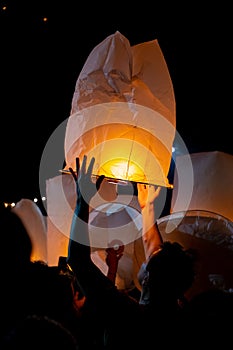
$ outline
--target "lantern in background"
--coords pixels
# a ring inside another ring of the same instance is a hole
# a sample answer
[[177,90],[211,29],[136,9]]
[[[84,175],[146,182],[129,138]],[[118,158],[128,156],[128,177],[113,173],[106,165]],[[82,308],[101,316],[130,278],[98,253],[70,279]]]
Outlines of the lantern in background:
[[26,198],[22,198],[19,202],[17,202],[15,206],[12,210],[15,214],[19,216],[25,227],[31,240],[32,244],[32,249],[31,260],[34,261],[40,260],[48,263],[47,242],[47,219],[42,213],[38,206],[31,200]]
[[75,157],[83,158],[84,154],[90,157],[95,157],[95,163],[93,171],[93,176],[105,175],[106,178],[114,182],[124,182],[131,181],[170,187],[167,177],[170,166],[173,142],[175,135],[175,102],[172,84],[167,66],[157,40],[151,41],[131,47],[127,39],[121,33],[117,32],[108,37],[91,52],[78,78],[72,102],[71,114],[67,123],[65,138],[65,153],[66,167],[62,170],[67,171],[69,167],[75,168]]
[[186,249],[194,249],[197,253],[198,260],[196,266],[196,277],[191,289],[188,292],[186,296],[192,297],[215,286],[212,284],[218,282],[214,278],[222,281],[221,284],[227,290],[232,290],[233,286],[233,206],[232,198],[233,194],[232,174],[233,170],[233,156],[223,152],[216,151],[212,152],[203,152],[181,155],[176,158],[176,167],[174,177],[174,189],[172,193],[171,204],[171,214],[160,218],[157,221],[158,227],[164,241],[167,240],[180,243]]
[[[233,204],[232,200],[233,194],[232,176],[233,170],[233,156],[224,152],[215,151],[211,152],[201,152],[177,156],[176,161],[176,169],[174,175],[174,190],[171,202],[171,213],[175,213],[187,210],[202,210],[218,214],[224,217],[229,221],[233,221]],[[189,195],[189,202],[187,202],[187,198]]]

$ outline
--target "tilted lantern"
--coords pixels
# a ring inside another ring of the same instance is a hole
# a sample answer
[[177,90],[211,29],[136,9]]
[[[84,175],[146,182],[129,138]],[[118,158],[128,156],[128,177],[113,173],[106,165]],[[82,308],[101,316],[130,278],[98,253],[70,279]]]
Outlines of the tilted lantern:
[[157,40],[151,41],[133,46],[130,46],[129,42],[121,33],[117,32],[108,37],[92,50],[77,80],[72,102],[71,114],[67,122],[65,138],[65,157],[66,165],[63,171],[68,171],[69,167],[75,168],[75,157],[82,159],[85,153],[90,158],[95,156],[95,163],[93,171],[93,176],[105,175],[109,181],[123,183],[128,181],[172,187],[167,178],[170,166],[172,151],[172,147],[175,135],[175,102],[172,84],[167,66]]

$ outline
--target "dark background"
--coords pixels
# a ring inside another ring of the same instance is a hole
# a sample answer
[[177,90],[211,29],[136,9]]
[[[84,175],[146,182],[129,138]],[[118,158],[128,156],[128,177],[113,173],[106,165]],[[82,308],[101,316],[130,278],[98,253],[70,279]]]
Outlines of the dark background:
[[[39,181],[39,170],[41,155],[47,141],[56,128],[69,116],[72,98],[77,78],[91,50],[109,35],[118,30],[129,40],[131,45],[157,39],[164,55],[172,79],[176,101],[177,130],[184,141],[189,152],[220,151],[233,154],[232,133],[232,80],[232,48],[230,9],[219,5],[204,8],[197,3],[183,6],[170,2],[143,1],[139,3],[123,1],[117,2],[95,2],[34,0],[33,1],[0,1],[1,75],[0,79],[1,95],[0,107],[1,125],[1,180],[0,197],[1,201],[17,201],[23,198],[32,198],[40,196]],[[48,17],[48,21],[43,23],[43,17]],[[3,10],[5,4],[7,9]]]

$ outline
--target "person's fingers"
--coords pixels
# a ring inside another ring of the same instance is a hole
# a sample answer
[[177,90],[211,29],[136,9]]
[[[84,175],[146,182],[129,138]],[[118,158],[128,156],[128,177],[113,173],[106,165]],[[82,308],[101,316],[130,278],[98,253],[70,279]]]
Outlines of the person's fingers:
[[87,175],[91,176],[93,171],[94,161],[95,163],[95,159],[96,158],[92,157],[87,170]]
[[138,190],[142,190],[146,188],[145,185],[146,184],[138,183],[137,184],[137,188]]
[[161,186],[158,186],[155,191],[157,196],[158,196],[161,190]]
[[70,166],[69,169],[75,181],[77,181],[77,177],[74,171]]
[[76,172],[77,176],[78,176],[80,168],[80,160],[78,156],[76,159]]
[[81,167],[81,173],[84,174],[86,173],[86,169],[87,157],[88,156],[84,155]]
[[103,175],[99,176],[96,182],[96,187],[98,191],[100,187],[102,182],[103,182],[103,181],[105,177],[106,176]]
[[124,250],[124,245],[123,245],[119,246],[119,248],[117,250],[118,254],[123,252]]

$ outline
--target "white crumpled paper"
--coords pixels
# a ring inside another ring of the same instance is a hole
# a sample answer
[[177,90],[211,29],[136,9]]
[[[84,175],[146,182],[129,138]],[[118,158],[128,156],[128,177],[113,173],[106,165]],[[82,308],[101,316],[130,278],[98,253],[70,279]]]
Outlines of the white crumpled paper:
[[134,176],[125,175],[123,179],[131,181],[152,183],[167,187],[169,187],[167,177],[170,166],[173,141],[174,141],[176,120],[175,113],[175,101],[172,83],[165,60],[157,40],[146,42],[131,47],[128,40],[121,33],[117,32],[108,37],[95,47],[88,57],[78,77],[72,101],[71,114],[68,119],[65,137],[65,151],[66,169],[75,167],[75,157],[81,157],[85,154],[96,158],[94,173],[98,175],[103,174],[108,177],[113,177],[112,173],[106,170],[106,163],[113,159],[124,159],[137,165],[144,173],[143,175],[135,173]]

